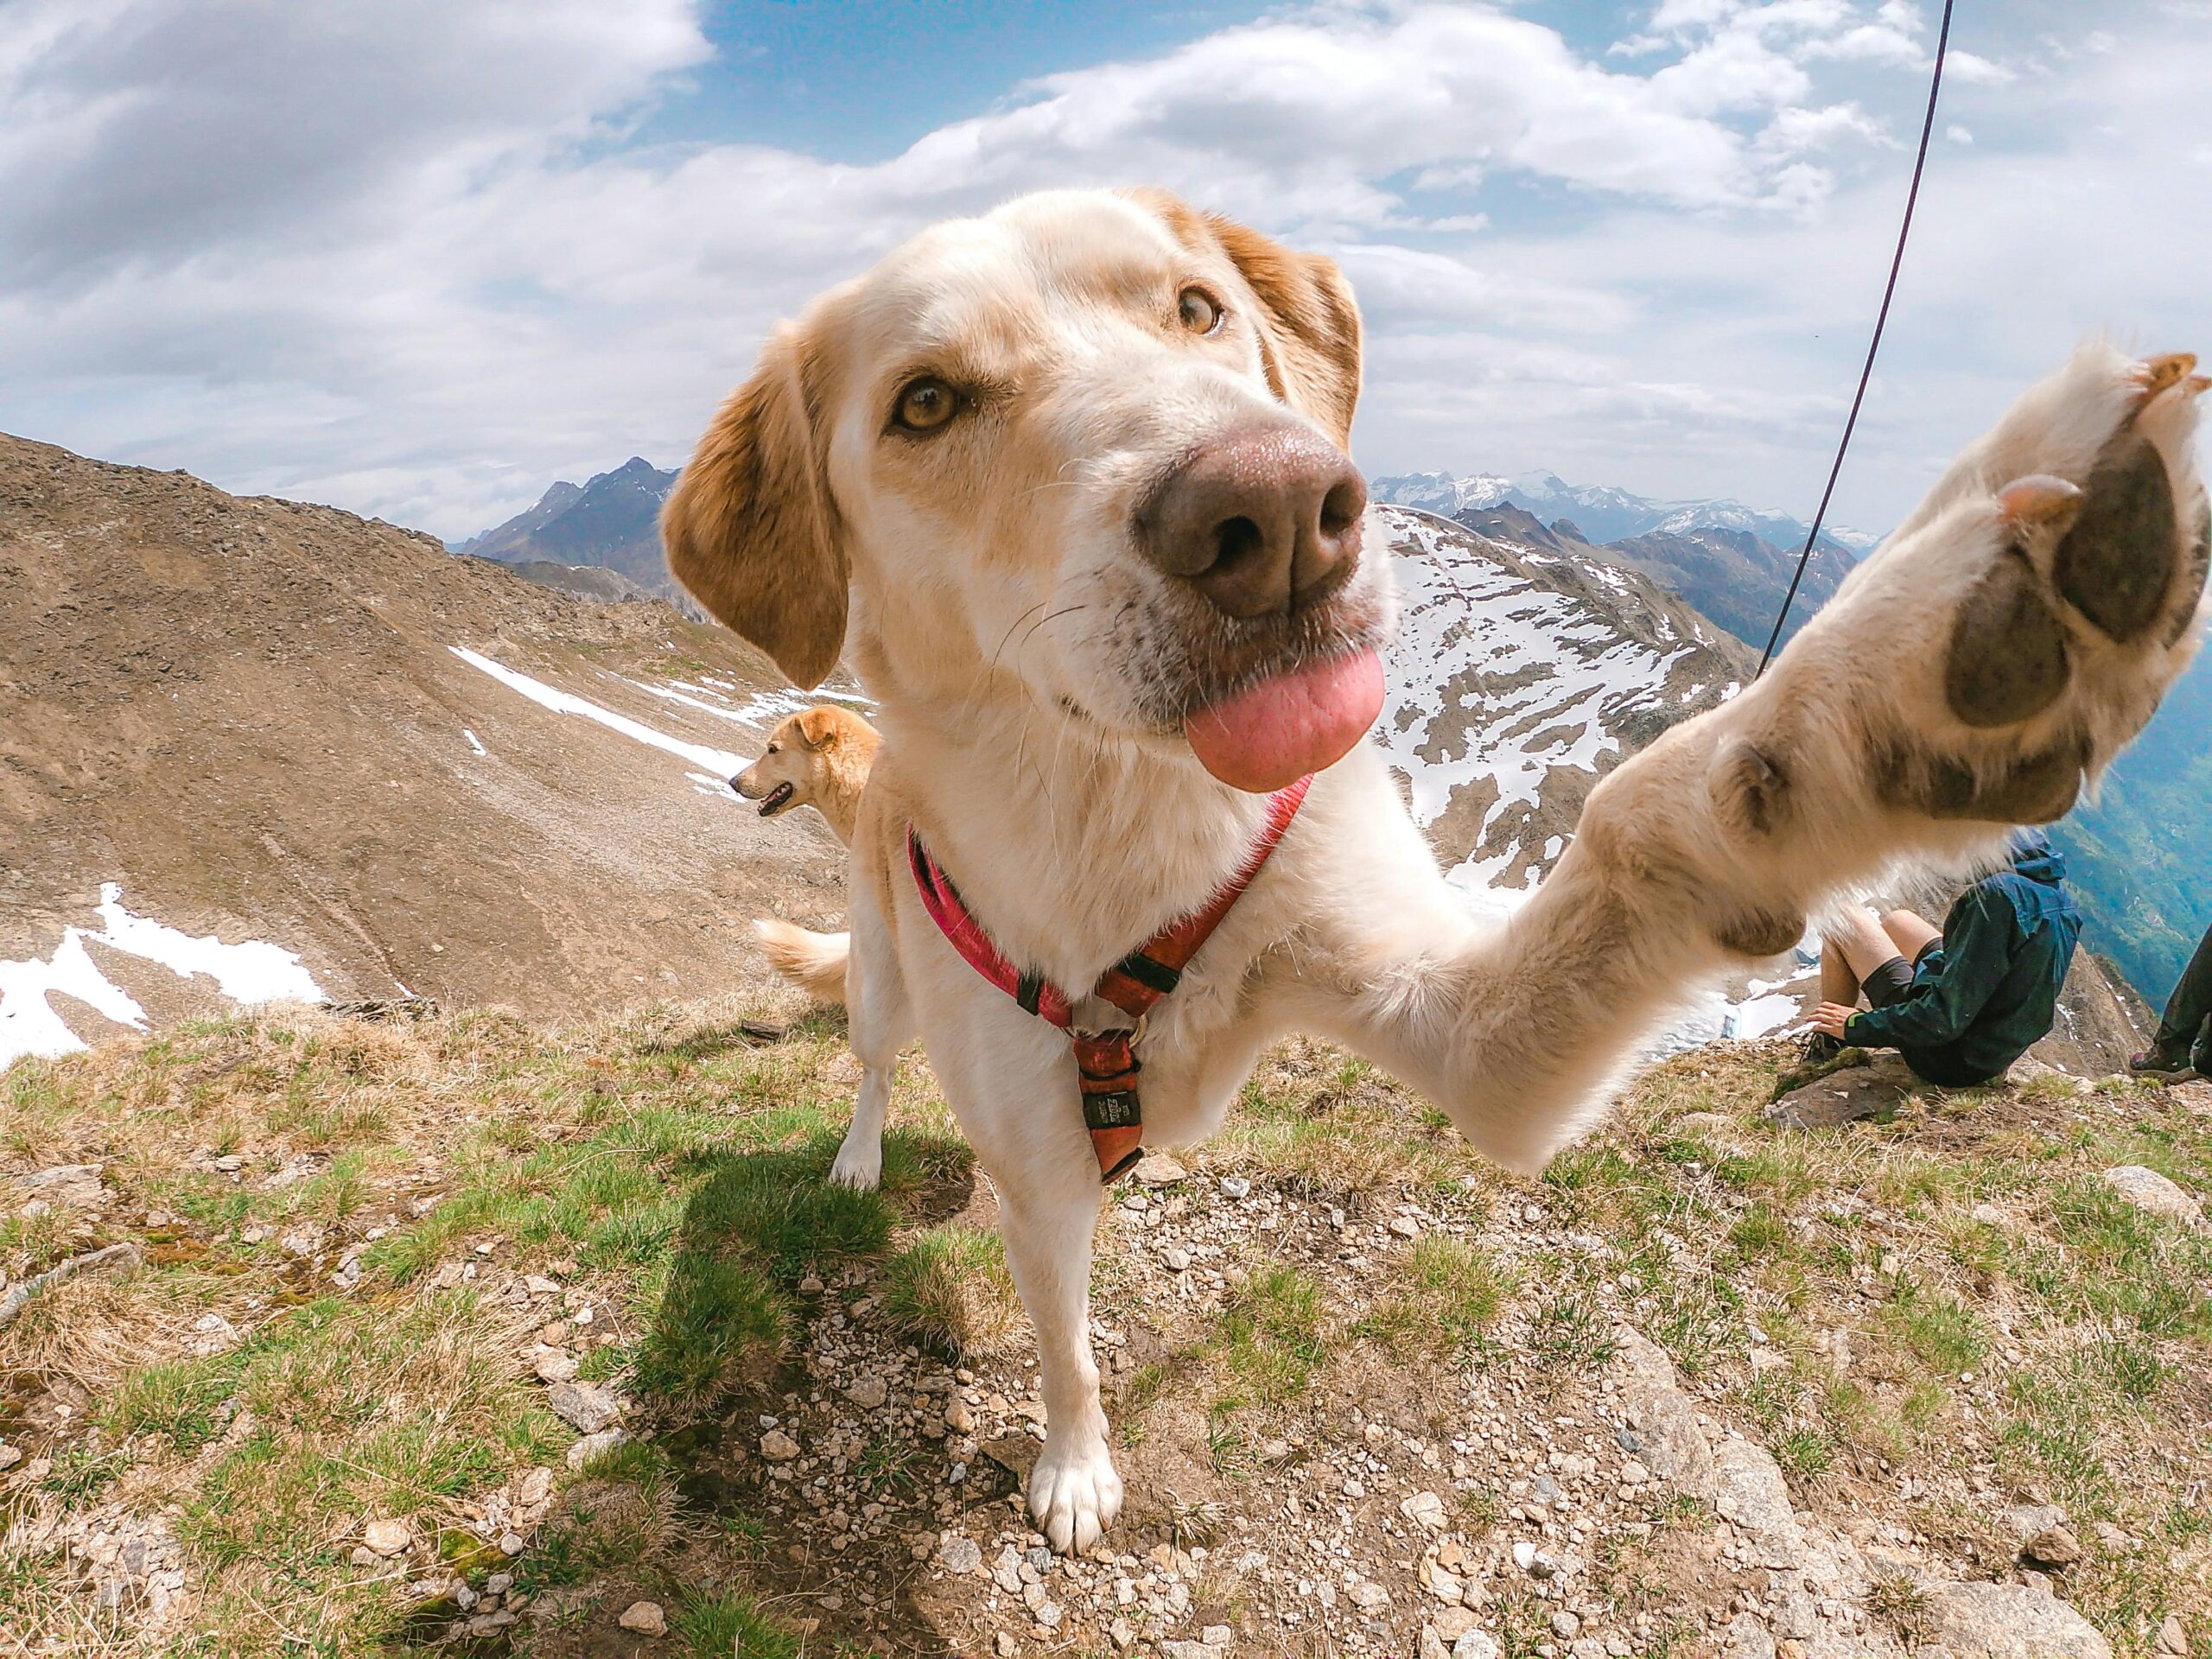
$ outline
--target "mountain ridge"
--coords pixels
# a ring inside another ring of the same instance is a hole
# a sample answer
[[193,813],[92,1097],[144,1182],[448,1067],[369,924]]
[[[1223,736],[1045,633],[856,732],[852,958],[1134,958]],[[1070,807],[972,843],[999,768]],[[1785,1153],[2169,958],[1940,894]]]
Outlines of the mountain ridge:
[[[1662,500],[1611,486],[1571,486],[1546,468],[1517,474],[1427,473],[1382,475],[1370,480],[1370,495],[1379,502],[1421,507],[1448,517],[1464,509],[1487,509],[1510,501],[1547,521],[1566,516],[1586,530],[1598,544],[1651,531],[1675,533],[1706,527],[1747,531],[1776,545],[1794,550],[1802,547],[1808,525],[1778,510],[1754,508],[1732,498],[1693,498]],[[1825,525],[1821,540],[1856,560],[1879,543],[1879,537],[1839,525]]]
[[745,809],[721,781],[752,757],[772,721],[799,705],[768,662],[725,630],[694,624],[660,603],[591,604],[532,585],[496,563],[453,557],[435,538],[321,506],[229,495],[192,477],[90,461],[52,447],[0,435],[0,629],[11,642],[0,677],[0,808],[20,831],[0,869],[0,1059],[15,1034],[54,1047],[53,1016],[81,1041],[222,1007],[221,976],[163,965],[192,941],[289,956],[322,994],[344,1000],[411,995],[546,1014],[612,1009],[647,994],[712,996],[764,978],[746,919],[801,894],[842,905],[842,849],[804,821],[769,825]]
[[[635,454],[617,467],[593,475],[582,486],[566,480],[556,480],[530,509],[461,543],[448,544],[455,553],[520,567],[605,568],[648,594],[672,600],[679,592],[667,571],[658,535],[658,512],[680,474],[658,468]],[[575,582],[524,569],[526,577],[575,588]]]

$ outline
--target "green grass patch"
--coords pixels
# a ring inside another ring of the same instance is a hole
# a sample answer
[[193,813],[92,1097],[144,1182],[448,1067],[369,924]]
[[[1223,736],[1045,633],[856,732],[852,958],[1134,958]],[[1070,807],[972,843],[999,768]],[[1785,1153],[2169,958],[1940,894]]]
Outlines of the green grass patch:
[[694,1599],[671,1621],[672,1634],[696,1659],[801,1659],[807,1647],[803,1638],[764,1611],[753,1598],[732,1591]]
[[1402,1285],[1355,1326],[1355,1335],[1381,1343],[1400,1357],[1463,1352],[1474,1346],[1497,1321],[1512,1288],[1512,1280],[1481,1250],[1446,1234],[1429,1233],[1420,1238],[1408,1252],[1401,1273]]
[[1006,1260],[1003,1243],[998,1236],[955,1225],[940,1225],[919,1232],[887,1259],[882,1279],[885,1313],[896,1327],[925,1345],[950,1355],[968,1356],[991,1351],[1004,1344],[1021,1325],[1023,1315]]
[[1324,1338],[1325,1300],[1320,1283],[1294,1266],[1281,1263],[1260,1269],[1230,1295],[1220,1321],[1220,1351],[1240,1400],[1224,1396],[1223,1406],[1243,1402],[1278,1405],[1303,1396],[1328,1354]]
[[1978,1314],[1952,1296],[1914,1284],[1903,1284],[1882,1310],[1882,1323],[1902,1344],[1925,1364],[1940,1373],[1955,1376],[1970,1370],[1985,1357],[1989,1349],[1986,1328]]
[[797,1317],[791,1293],[807,1272],[833,1273],[846,1258],[880,1253],[890,1237],[895,1214],[883,1195],[831,1185],[826,1178],[837,1143],[826,1133],[796,1148],[718,1154],[699,1160],[705,1176],[690,1197],[675,1256],[657,1274],[661,1294],[635,1357],[638,1383],[687,1414],[709,1411],[739,1390],[765,1386],[779,1362]]

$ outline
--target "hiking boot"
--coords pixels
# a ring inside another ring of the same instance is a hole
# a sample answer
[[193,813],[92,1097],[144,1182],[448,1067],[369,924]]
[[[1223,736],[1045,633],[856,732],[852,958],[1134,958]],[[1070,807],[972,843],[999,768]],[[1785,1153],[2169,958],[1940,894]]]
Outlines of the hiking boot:
[[2176,1058],[2154,1047],[2131,1056],[2128,1064],[2128,1071],[2139,1076],[2172,1081],[2186,1080],[2198,1074],[2188,1058]]

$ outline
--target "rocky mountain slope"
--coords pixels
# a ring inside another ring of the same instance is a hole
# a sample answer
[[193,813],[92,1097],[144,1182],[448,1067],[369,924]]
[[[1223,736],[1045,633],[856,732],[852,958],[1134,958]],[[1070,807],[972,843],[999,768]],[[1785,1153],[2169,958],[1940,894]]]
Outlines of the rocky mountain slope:
[[[1641,572],[1616,564],[1611,551],[1560,534],[1510,506],[1461,512],[1458,521],[1387,508],[1405,617],[1389,664],[1389,697],[1377,734],[1408,783],[1415,816],[1475,904],[1503,914],[1555,863],[1596,780],[1673,724],[1717,705],[1752,678],[1756,655]],[[1754,1036],[1790,1025],[1817,1000],[1816,940],[1796,954],[1732,979],[1692,1004],[1660,1041],[1669,1048],[1725,1035]],[[2037,1060],[2082,1077],[2117,1070],[2142,1039],[2140,1008],[2088,950],[2077,957],[2054,1032],[2034,1049]],[[1940,921],[1958,884],[1909,876],[1885,901],[1912,905]]]
[[1403,620],[1388,663],[1389,691],[1377,736],[1409,785],[1414,816],[1466,888],[1530,888],[1556,859],[1595,781],[1670,725],[1714,706],[1750,678],[1755,658],[1646,577],[1558,538],[1493,538],[1460,524],[1404,510],[1387,509]]
[[540,565],[603,568],[651,594],[673,598],[677,593],[665,569],[658,530],[658,512],[676,482],[677,472],[657,470],[640,457],[633,457],[619,467],[591,477],[584,486],[557,480],[531,509],[454,547],[455,552],[520,566],[534,580],[546,580],[547,573],[529,568]]
[[764,823],[721,785],[793,701],[766,663],[725,632],[689,623],[659,604],[591,605],[532,586],[491,563],[454,558],[431,538],[318,506],[232,497],[188,477],[105,465],[16,438],[0,441],[0,810],[11,830],[0,867],[0,1063],[224,1004],[314,991],[339,999],[423,995],[461,1005],[504,1004],[540,1013],[617,1007],[646,995],[720,993],[759,971],[745,925],[770,892],[840,891],[837,848],[811,821]]

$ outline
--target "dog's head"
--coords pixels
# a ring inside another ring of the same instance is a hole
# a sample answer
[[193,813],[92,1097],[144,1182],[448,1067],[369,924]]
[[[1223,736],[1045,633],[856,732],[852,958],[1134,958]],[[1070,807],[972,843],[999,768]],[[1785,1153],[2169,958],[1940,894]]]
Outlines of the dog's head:
[[952,708],[996,693],[1205,767],[1238,787],[1266,790],[1338,758],[1372,724],[1382,695],[1376,653],[1392,620],[1389,584],[1362,536],[1366,488],[1344,452],[1360,384],[1360,321],[1336,266],[1159,194],[1050,193],[929,231],[777,332],[700,444],[662,519],[671,569],[707,607],[807,685],[837,662],[850,620],[862,671],[890,702],[911,693]]
[[772,817],[794,807],[819,804],[821,781],[831,754],[847,737],[845,722],[855,718],[824,704],[787,716],[773,728],[760,758],[730,780],[732,788],[745,799],[760,801],[760,817]]

